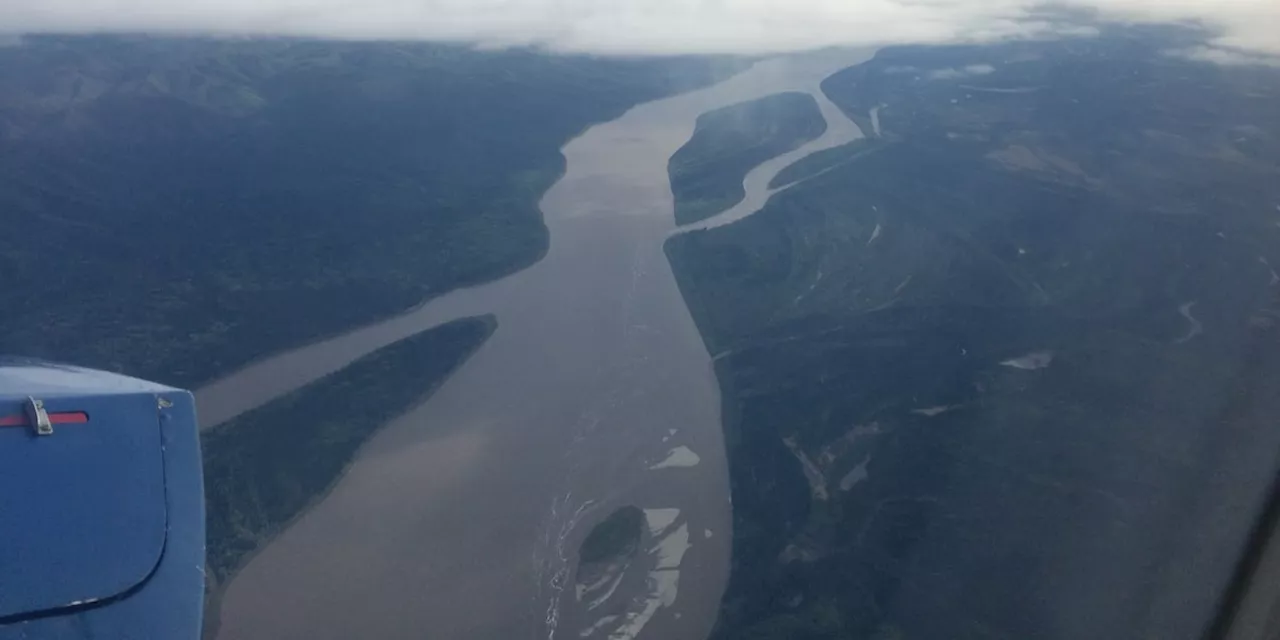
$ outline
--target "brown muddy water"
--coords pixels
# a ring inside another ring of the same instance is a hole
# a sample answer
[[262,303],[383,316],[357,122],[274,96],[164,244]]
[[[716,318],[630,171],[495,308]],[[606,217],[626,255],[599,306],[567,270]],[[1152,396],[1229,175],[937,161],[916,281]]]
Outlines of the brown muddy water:
[[[387,425],[368,443],[330,495],[257,554],[229,584],[222,601],[220,639],[439,638],[704,638],[713,625],[730,566],[731,506],[720,418],[720,398],[711,362],[662,249],[675,228],[667,161],[690,137],[700,113],[783,91],[813,92],[830,126],[823,137],[750,173],[747,202],[698,227],[728,223],[757,211],[769,197],[768,181],[782,168],[807,154],[856,139],[862,133],[817,90],[823,77],[868,59],[872,53],[843,51],[767,60],[713,87],[637,106],[616,120],[593,127],[563,147],[567,170],[540,203],[551,238],[547,257],[520,273],[483,286],[453,292],[399,316],[256,363],[197,392],[203,425],[212,426],[341,368],[366,353],[456,318],[491,313],[499,320],[496,332],[425,404]],[[624,504],[644,508],[648,525],[637,569],[610,593],[607,617],[576,593],[573,576],[576,548],[594,525]]]

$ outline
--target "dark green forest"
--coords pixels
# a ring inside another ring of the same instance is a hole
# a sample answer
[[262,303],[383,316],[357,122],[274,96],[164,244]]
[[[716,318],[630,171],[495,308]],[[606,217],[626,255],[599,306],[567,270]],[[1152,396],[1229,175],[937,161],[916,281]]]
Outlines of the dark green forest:
[[805,161],[777,184],[813,177],[775,196],[760,213],[729,226],[675,237],[666,246],[686,298],[716,360],[723,398],[734,508],[734,566],[714,638],[814,640],[913,638],[1198,638],[1225,583],[1280,451],[1274,420],[1280,406],[1280,250],[1280,69],[1198,63],[1170,53],[1204,35],[1185,30],[1103,26],[1100,37],[976,46],[891,48],[824,81],[823,91],[871,135],[870,111],[878,106],[882,135]]
[[545,55],[530,51],[479,52],[452,45],[331,43],[271,39],[226,41],[137,37],[32,37],[0,51],[0,237],[0,289],[7,312],[0,322],[0,352],[62,360],[184,386],[198,385],[270,352],[301,344],[391,314],[457,287],[494,279],[537,261],[547,246],[537,200],[564,169],[558,147],[592,123],[611,119],[636,103],[706,83],[742,63],[703,59],[611,60]]
[[751,169],[767,160],[797,148],[809,141],[820,137],[827,127],[814,99],[806,93],[784,93],[711,111],[700,116],[691,139],[676,152],[669,161],[669,173],[674,198],[676,224],[687,224],[704,219],[730,208],[744,198],[743,180]]

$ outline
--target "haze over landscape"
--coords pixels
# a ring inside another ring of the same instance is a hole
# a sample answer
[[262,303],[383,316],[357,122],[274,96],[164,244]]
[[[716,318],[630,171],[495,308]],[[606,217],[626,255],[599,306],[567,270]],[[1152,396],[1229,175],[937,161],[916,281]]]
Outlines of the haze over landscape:
[[1080,26],[1064,26],[1045,13],[1046,8],[1088,11],[1100,19],[1162,22],[1199,21],[1215,32],[1210,42],[1218,47],[1280,53],[1280,7],[1269,0],[1067,0],[1048,4],[1039,0],[945,0],[924,3],[905,0],[798,0],[784,3],[759,0],[627,0],[603,3],[592,0],[432,0],[410,3],[388,0],[368,0],[356,3],[339,0],[188,0],[181,2],[162,0],[3,0],[0,4],[0,32],[124,32],[213,33],[371,39],[427,39],[504,46],[537,45],[564,52],[628,54],[726,53],[751,54],[806,50],[830,46],[861,46],[993,39],[1079,30]]
[[874,2],[491,0],[0,1],[0,225],[0,351],[114,370],[195,389],[201,420],[208,511],[207,638],[565,638],[738,640],[1198,638],[1211,620],[1280,458],[1280,288],[1280,6],[1268,1],[1137,0]]

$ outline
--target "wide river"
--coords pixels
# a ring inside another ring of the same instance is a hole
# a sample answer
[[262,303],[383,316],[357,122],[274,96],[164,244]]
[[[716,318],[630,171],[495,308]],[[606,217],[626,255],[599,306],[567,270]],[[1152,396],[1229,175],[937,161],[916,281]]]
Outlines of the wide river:
[[[203,426],[213,426],[339,369],[369,352],[456,318],[493,313],[499,322],[495,334],[424,404],[383,428],[366,446],[332,492],[251,560],[228,586],[221,606],[221,639],[466,638],[704,638],[712,627],[728,575],[731,537],[731,505],[720,417],[720,399],[710,357],[685,304],[662,248],[675,229],[667,161],[691,136],[698,116],[710,110],[788,90],[814,94],[829,125],[823,137],[756,169],[746,178],[747,200],[701,227],[730,222],[759,210],[772,193],[766,185],[784,166],[811,153],[855,140],[862,134],[817,88],[822,78],[870,58],[870,52],[841,51],[767,60],[715,86],[637,106],[613,121],[592,127],[563,148],[567,170],[540,203],[551,237],[546,258],[520,273],[483,286],[453,292],[399,316],[262,361],[197,391]],[[609,592],[614,616],[595,615],[575,598],[573,553],[589,530],[618,506],[640,506],[648,518],[643,576]]]

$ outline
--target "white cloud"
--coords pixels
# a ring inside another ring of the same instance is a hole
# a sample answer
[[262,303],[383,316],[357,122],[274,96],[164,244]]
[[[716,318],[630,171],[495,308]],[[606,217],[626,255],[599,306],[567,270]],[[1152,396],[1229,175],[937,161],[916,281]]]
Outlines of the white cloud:
[[1259,65],[1280,67],[1280,56],[1250,53],[1246,51],[1218,46],[1198,46],[1184,49],[1170,50],[1168,54],[1190,59],[1226,65]]
[[[353,38],[431,39],[475,42],[488,45],[540,45],[559,50],[605,53],[755,53],[806,49],[831,45],[879,45],[895,43],[976,40],[1034,34],[1059,28],[1033,18],[1042,0],[286,0],[0,0],[0,32],[35,32],[147,31],[237,34],[269,34]],[[1280,52],[1280,0],[1065,0],[1065,5],[1099,10],[1104,17],[1148,21],[1199,20],[1223,31],[1213,44],[1231,49]]]
[[992,65],[984,64],[978,64],[976,65],[970,65],[960,68],[948,68],[931,70],[925,73],[925,76],[930,79],[959,79],[974,76],[987,75],[992,73],[996,70]]

